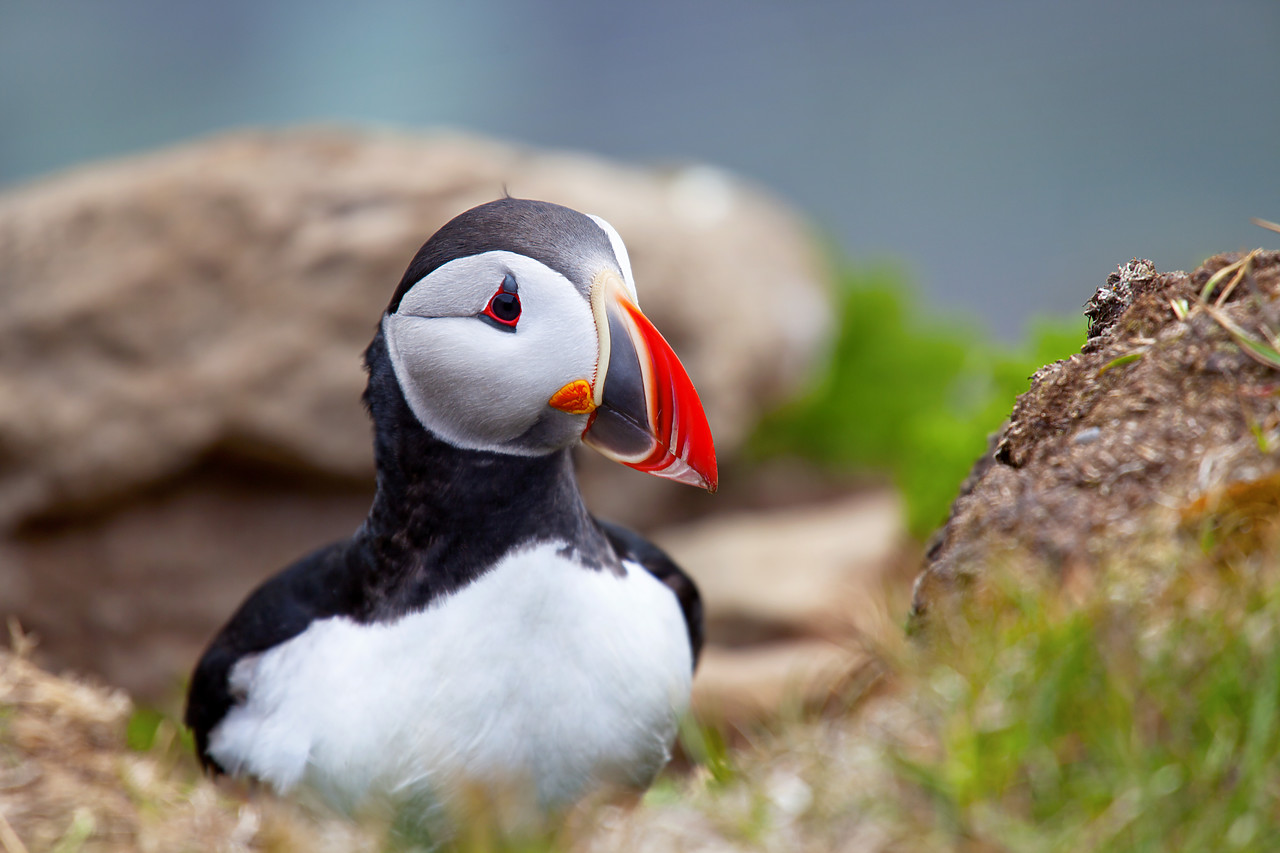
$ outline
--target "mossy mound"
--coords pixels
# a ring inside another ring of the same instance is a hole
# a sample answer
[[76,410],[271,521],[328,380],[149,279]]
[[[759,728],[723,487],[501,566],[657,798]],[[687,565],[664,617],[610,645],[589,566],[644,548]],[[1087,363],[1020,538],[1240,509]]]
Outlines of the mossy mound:
[[1226,549],[1246,558],[1263,538],[1258,534],[1280,516],[1280,351],[1273,330],[1280,329],[1280,251],[1215,256],[1193,273],[1157,273],[1149,261],[1132,261],[1113,274],[1087,305],[1091,334],[1080,353],[1038,370],[988,454],[976,466],[930,550],[912,602],[915,621],[997,566],[1012,566],[1062,579],[1086,578],[1104,563],[1141,578],[1184,562],[1179,556]]

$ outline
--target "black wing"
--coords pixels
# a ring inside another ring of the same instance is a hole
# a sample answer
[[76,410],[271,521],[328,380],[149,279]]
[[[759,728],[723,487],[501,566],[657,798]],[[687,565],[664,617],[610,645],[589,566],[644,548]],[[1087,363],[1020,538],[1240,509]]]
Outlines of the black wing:
[[594,519],[620,558],[637,562],[672,590],[679,602],[685,618],[695,669],[704,643],[704,625],[703,608],[699,592],[693,580],[662,550],[633,531],[619,525]]
[[360,595],[352,580],[349,542],[340,542],[315,551],[269,579],[252,592],[208,646],[194,672],[188,694],[184,721],[194,734],[199,759],[205,768],[216,773],[225,771],[207,752],[209,735],[236,702],[228,683],[232,667],[243,657],[267,650],[300,634],[315,620],[353,609],[352,597]]

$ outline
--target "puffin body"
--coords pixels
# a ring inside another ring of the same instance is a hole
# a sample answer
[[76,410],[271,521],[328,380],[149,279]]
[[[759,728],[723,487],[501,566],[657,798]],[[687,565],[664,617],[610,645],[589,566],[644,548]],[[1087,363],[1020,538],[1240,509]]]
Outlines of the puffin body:
[[694,583],[660,550],[624,528],[594,520],[580,497],[569,452],[580,440],[630,467],[713,490],[717,478],[710,432],[692,385],[671,349],[638,309],[626,247],[605,221],[548,203],[506,198],[467,211],[445,225],[419,250],[394,295],[365,357],[370,380],[364,397],[374,424],[377,493],[368,517],[354,536],[303,558],[256,589],[209,645],[193,676],[186,714],[203,763],[216,771],[259,779],[284,792],[304,783],[349,812],[380,802],[415,810],[411,820],[439,827],[464,818],[478,804],[506,825],[523,826],[556,814],[597,789],[644,789],[666,762],[702,643],[702,608]]

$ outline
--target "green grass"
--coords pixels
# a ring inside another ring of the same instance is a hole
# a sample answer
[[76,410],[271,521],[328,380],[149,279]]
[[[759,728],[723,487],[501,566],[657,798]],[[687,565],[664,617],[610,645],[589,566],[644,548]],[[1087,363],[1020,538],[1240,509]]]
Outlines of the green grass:
[[904,497],[909,530],[921,539],[943,520],[962,480],[985,449],[988,435],[998,428],[1038,367],[1077,352],[1085,339],[1084,317],[1035,324],[1027,342],[1020,346],[1001,345],[975,325],[927,317],[916,303],[900,272],[884,267],[841,274],[837,288],[838,331],[829,364],[805,395],[766,418],[753,439],[752,450],[759,457],[793,455],[839,471],[889,471]]
[[[1280,851],[1280,584],[1274,574],[1274,540],[1250,556],[1223,563],[1219,545],[1196,557],[1196,534],[1186,532],[1189,558],[1151,574],[1149,566],[1062,587],[1055,578],[1035,585],[1019,574],[991,572],[982,592],[949,618],[939,606],[925,642],[884,650],[881,686],[803,720],[772,723],[730,754],[732,773],[670,780],[639,816],[655,826],[690,808],[702,816],[707,833],[743,849],[818,851],[838,849],[852,836],[879,841],[866,849],[1008,853],[1162,853],[1166,851]],[[799,779],[812,797],[799,814],[780,811],[772,781],[780,777]]]
[[1167,589],[1130,601],[1110,588],[1091,593],[1083,604],[1065,605],[1061,590],[1028,590],[1009,583],[964,620],[963,641],[932,650],[911,676],[934,746],[922,756],[901,748],[895,758],[905,798],[926,804],[912,819],[942,848],[1024,851],[1276,850],[1280,843],[1280,593],[1266,572],[1200,565],[1171,572]]

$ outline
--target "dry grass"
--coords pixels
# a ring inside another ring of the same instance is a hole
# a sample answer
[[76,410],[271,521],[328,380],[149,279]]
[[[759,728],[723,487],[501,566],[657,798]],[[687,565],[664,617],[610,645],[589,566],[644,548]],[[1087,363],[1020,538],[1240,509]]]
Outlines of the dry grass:
[[51,675],[25,659],[28,642],[15,628],[12,651],[0,650],[0,849],[5,853],[106,853],[112,851],[171,853],[175,851],[350,851],[376,849],[376,843],[347,824],[318,816],[265,795],[248,799],[223,790],[197,774],[171,721],[161,721],[151,748],[144,752],[128,748],[126,734],[134,708],[126,695],[76,679]]

